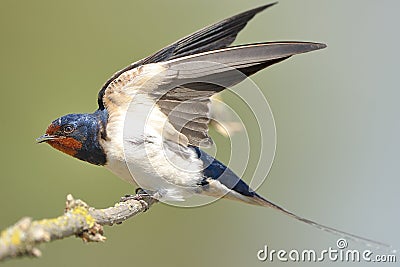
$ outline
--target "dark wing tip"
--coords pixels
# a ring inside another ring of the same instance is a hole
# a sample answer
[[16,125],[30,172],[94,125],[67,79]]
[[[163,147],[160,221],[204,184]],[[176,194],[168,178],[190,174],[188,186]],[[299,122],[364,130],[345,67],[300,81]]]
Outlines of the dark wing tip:
[[316,43],[310,42],[306,42],[302,48],[304,50],[304,54],[305,52],[309,52],[317,50],[323,49],[327,47],[327,45],[323,43]]
[[311,45],[313,48],[313,50],[317,50],[326,48],[327,46],[326,44],[322,43],[311,43]]
[[278,51],[280,51],[284,54],[287,53],[292,55],[305,53],[317,50],[323,49],[327,47],[327,45],[323,43],[307,42],[272,42],[268,44],[275,45],[273,44],[277,45]]
[[254,9],[259,9],[258,13],[259,12],[275,5],[278,4],[278,1],[271,3],[261,6],[257,8]]
[[268,4],[251,9],[238,14],[232,17],[225,19],[227,20],[231,20],[235,19],[239,17],[244,17],[249,16],[249,18],[247,18],[247,22],[257,14],[268,8],[273,6],[277,4],[278,4],[278,2],[274,2],[269,4]]

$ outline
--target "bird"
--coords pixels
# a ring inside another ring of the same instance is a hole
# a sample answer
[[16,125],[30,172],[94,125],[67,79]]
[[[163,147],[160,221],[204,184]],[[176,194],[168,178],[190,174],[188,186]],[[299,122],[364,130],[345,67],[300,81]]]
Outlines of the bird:
[[92,113],[76,114],[68,114],[53,121],[42,136],[37,139],[37,143],[46,143],[58,150],[85,162],[104,167],[131,184],[142,189],[142,194],[148,194],[162,201],[183,201],[194,195],[205,195],[218,198],[226,198],[251,204],[275,209],[293,218],[328,232],[360,241],[381,245],[385,244],[323,225],[295,214],[263,197],[252,189],[228,167],[201,149],[212,144],[212,140],[208,134],[208,125],[210,121],[210,98],[217,93],[233,86],[259,71],[288,59],[293,56],[322,49],[327,46],[322,43],[293,41],[277,42],[263,42],[231,46],[238,34],[255,15],[277,3],[270,3],[238,14],[201,29],[122,69],[109,78],[98,93],[98,109]]

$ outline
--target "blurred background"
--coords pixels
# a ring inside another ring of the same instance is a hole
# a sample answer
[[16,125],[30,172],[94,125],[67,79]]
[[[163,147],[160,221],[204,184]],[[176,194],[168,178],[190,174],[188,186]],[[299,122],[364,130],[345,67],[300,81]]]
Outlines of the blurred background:
[[[400,199],[399,189],[400,113],[398,82],[399,1],[355,0],[351,1],[281,0],[278,5],[258,15],[239,36],[237,43],[283,40],[317,41],[327,43],[328,49],[293,58],[259,73],[253,78],[268,100],[275,118],[277,130],[277,149],[274,163],[267,179],[258,190],[260,194],[300,215],[343,230],[391,244],[396,249],[400,248],[399,233],[400,218],[397,207]],[[208,24],[268,2],[257,0],[245,1],[213,0],[193,1],[174,0],[166,1],[93,1],[20,1],[2,0],[0,6],[0,31],[1,127],[0,230],[26,215],[37,219],[58,216],[63,212],[66,194],[70,193],[96,207],[111,206],[122,195],[135,192],[133,188],[103,168],[92,166],[67,156],[46,145],[35,145],[35,138],[41,135],[52,120],[67,113],[90,112],[96,109],[97,92],[108,77],[121,68]],[[266,245],[271,249],[320,249],[336,248],[337,237],[294,220],[275,211],[225,200],[199,208],[178,208],[161,204],[154,206],[146,213],[113,227],[105,227],[107,242],[100,244],[85,244],[77,238],[70,238],[41,246],[44,256],[40,259],[9,260],[3,266],[109,266],[114,263],[123,266],[244,266],[280,265],[286,263],[257,261],[256,253]],[[364,245],[349,241],[349,248],[367,249]],[[217,133],[212,132],[217,142],[224,142]],[[308,266],[310,263],[291,263],[296,266]],[[355,263],[336,263],[341,267]]]

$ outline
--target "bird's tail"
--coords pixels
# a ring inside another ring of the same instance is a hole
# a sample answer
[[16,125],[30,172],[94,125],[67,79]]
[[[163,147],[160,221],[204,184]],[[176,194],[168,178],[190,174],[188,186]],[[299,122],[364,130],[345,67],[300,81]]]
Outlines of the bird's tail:
[[200,160],[202,160],[205,167],[203,171],[205,176],[210,177],[204,181],[206,185],[204,188],[203,194],[215,197],[219,197],[223,196],[225,198],[243,202],[254,205],[272,208],[279,211],[284,214],[295,219],[327,232],[364,244],[368,246],[373,246],[377,248],[383,247],[388,249],[392,246],[381,242],[366,238],[333,228],[299,216],[268,200],[259,195],[253,190],[231,170],[223,164],[197,147],[192,147],[196,152]]
[[387,244],[367,238],[363,237],[353,234],[340,230],[327,226],[321,224],[316,222],[299,216],[285,209],[280,206],[273,203],[259,195],[255,193],[254,197],[248,197],[249,204],[257,205],[265,207],[269,207],[279,211],[284,214],[297,220],[303,222],[326,232],[332,233],[332,234],[340,236],[344,238],[352,240],[356,242],[362,243],[368,246],[373,246],[377,248],[391,248],[391,246]]

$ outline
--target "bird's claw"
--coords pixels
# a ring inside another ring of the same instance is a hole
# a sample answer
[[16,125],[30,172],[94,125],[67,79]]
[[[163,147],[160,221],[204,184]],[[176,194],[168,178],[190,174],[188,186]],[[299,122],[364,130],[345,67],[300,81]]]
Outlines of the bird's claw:
[[133,195],[128,194],[120,198],[120,202],[125,202],[131,200],[135,200],[141,203],[141,204],[144,208],[143,212],[145,212],[149,209],[149,205],[144,199],[144,197],[151,197],[151,195],[147,193],[141,188],[137,188],[135,191],[135,193],[137,194]]
[[146,191],[139,187],[135,189],[135,194],[138,195],[149,195]]
[[145,211],[149,210],[149,204],[145,201],[141,199],[137,200],[139,201],[144,209],[143,212],[147,212]]

